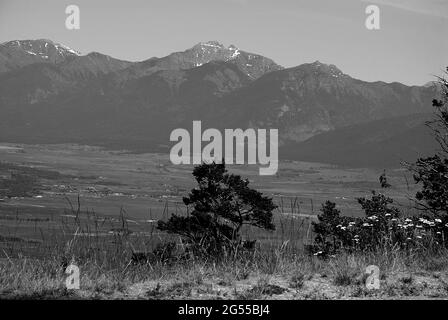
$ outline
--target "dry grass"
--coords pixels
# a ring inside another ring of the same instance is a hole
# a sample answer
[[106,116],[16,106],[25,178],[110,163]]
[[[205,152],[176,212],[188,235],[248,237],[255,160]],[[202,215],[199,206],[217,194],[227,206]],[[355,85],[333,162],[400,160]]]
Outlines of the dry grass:
[[[400,298],[419,297],[440,298],[448,297],[448,255],[447,251],[433,252],[403,252],[399,251],[347,253],[325,259],[305,254],[303,245],[309,243],[312,238],[309,218],[297,219],[297,210],[287,208],[295,214],[286,215],[279,211],[275,216],[277,230],[274,234],[262,231],[245,230],[244,236],[251,239],[259,238],[261,243],[253,252],[235,257],[220,259],[175,258],[166,260],[154,259],[131,263],[133,251],[150,252],[161,242],[175,241],[180,252],[184,244],[177,238],[157,233],[152,223],[144,229],[132,229],[128,224],[125,212],[121,212],[120,216],[105,222],[103,218],[87,212],[82,212],[74,205],[71,213],[76,218],[70,223],[64,222],[55,233],[43,232],[39,247],[30,254],[28,241],[4,243],[0,251],[0,298],[60,299],[95,298],[106,299],[204,299],[263,299],[267,298],[290,299]],[[379,266],[381,274],[381,290],[369,292],[365,287],[365,268],[371,264]],[[73,292],[65,289],[65,267],[72,262],[80,268],[80,290]],[[10,236],[14,238],[15,234],[11,231]]]
[[[181,260],[168,264],[160,262],[133,265],[124,260],[119,264],[115,257],[112,262],[105,264],[100,261],[74,259],[79,267],[81,274],[81,290],[74,292],[66,290],[64,269],[57,256],[49,256],[43,259],[0,259],[0,297],[5,298],[69,298],[103,298],[107,299],[124,298],[164,299],[197,298],[228,298],[251,299],[277,298],[286,299],[352,298],[381,297],[391,298],[402,297],[448,297],[448,265],[439,263],[446,260],[447,253],[440,253],[436,256],[407,256],[398,252],[386,256],[382,253],[372,254],[345,254],[325,260],[303,254],[277,256],[273,250],[232,260],[218,261]],[[365,289],[365,268],[371,264],[379,265],[381,272],[381,291],[371,292]],[[148,284],[152,284],[141,291],[134,288]],[[104,259],[114,254],[113,250],[105,253]],[[436,273],[434,269],[434,260],[438,261]]]

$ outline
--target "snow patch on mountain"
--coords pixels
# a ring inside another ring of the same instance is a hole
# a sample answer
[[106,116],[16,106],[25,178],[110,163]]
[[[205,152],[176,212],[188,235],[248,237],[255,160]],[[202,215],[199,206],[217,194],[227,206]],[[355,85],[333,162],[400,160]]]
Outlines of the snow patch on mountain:
[[61,52],[65,51],[73,54],[79,56],[81,56],[81,53],[63,44],[57,44],[56,42],[55,47]]

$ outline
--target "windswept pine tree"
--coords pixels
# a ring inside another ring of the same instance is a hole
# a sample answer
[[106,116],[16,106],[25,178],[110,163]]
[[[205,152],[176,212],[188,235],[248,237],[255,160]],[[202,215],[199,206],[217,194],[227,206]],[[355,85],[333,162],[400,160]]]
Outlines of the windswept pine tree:
[[236,249],[242,245],[240,232],[244,226],[256,227],[269,230],[275,229],[272,219],[273,211],[276,207],[271,198],[265,196],[260,192],[249,187],[249,181],[237,175],[228,173],[224,164],[211,163],[199,165],[194,169],[193,174],[198,184],[183,201],[185,205],[192,206],[193,210],[188,217],[173,214],[167,222],[159,221],[158,229],[169,233],[181,235],[191,245],[195,251],[216,256]]

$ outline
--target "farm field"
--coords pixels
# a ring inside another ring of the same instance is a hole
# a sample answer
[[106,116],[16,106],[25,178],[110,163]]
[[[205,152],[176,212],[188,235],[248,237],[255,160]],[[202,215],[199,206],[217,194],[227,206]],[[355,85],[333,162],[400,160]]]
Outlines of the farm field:
[[[193,165],[171,165],[168,154],[135,154],[103,150],[96,147],[69,145],[23,145],[1,144],[0,149],[0,162],[58,172],[61,178],[45,180],[44,189],[39,196],[31,198],[12,199],[1,203],[3,214],[10,208],[46,208],[50,211],[68,209],[66,197],[73,201],[80,195],[83,207],[104,215],[117,215],[122,207],[126,210],[129,216],[138,219],[147,219],[150,211],[157,219],[164,210],[167,202],[174,211],[176,206],[183,207],[182,198],[196,185],[191,174]],[[301,214],[316,214],[321,203],[327,200],[335,201],[345,214],[357,215],[360,211],[355,199],[369,194],[371,190],[379,190],[378,178],[382,170],[360,168],[356,169],[342,168],[324,164],[289,161],[282,161],[277,176],[258,176],[258,166],[236,165],[227,165],[230,172],[249,178],[253,187],[274,198],[277,204],[284,207],[290,204],[290,200],[297,198]],[[403,169],[391,169],[386,172],[392,188],[387,190],[387,194],[393,197],[400,204],[406,206],[409,202],[406,197],[414,193],[411,176]],[[8,172],[1,172],[4,176]]]

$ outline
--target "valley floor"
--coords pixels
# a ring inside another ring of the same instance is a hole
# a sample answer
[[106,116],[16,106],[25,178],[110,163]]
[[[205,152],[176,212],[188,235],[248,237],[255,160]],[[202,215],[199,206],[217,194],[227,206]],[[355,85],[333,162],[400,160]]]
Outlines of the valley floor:
[[[246,235],[260,240],[262,246],[270,245],[271,254],[260,253],[260,257],[249,261],[227,263],[220,266],[204,261],[194,261],[186,265],[159,265],[127,266],[131,249],[130,240],[137,249],[151,250],[162,238],[154,227],[154,223],[181,209],[182,199],[194,185],[191,173],[192,167],[172,166],[167,155],[155,154],[139,155],[107,151],[88,146],[56,145],[39,146],[5,144],[0,150],[1,159],[0,176],[8,177],[12,169],[38,178],[40,190],[35,196],[0,199],[0,298],[9,299],[277,299],[448,299],[448,255],[426,257],[423,261],[409,257],[390,257],[380,254],[376,256],[338,257],[323,261],[315,257],[302,256],[303,244],[311,241],[310,222],[315,218],[323,201],[330,200],[335,202],[345,215],[360,215],[361,211],[356,199],[379,187],[378,177],[382,170],[340,168],[317,163],[281,162],[280,175],[273,177],[259,177],[255,169],[244,166],[230,167],[231,171],[249,178],[252,186],[273,198],[279,208],[273,216],[278,228],[271,234],[257,233]],[[412,192],[402,169],[388,171],[392,187],[386,191],[404,208],[409,204],[407,197]],[[61,258],[71,259],[72,255],[85,259],[80,263],[81,277],[80,290],[67,291],[65,285],[66,276],[61,266]],[[372,264],[379,265],[381,272],[380,290],[370,291],[365,288],[365,268]],[[129,238],[122,237],[121,231],[132,231]],[[78,195],[81,202],[80,212],[76,211]],[[286,242],[289,252],[279,252]],[[96,232],[95,237],[89,236],[90,232]],[[81,229],[85,229],[83,234],[77,233]]]

